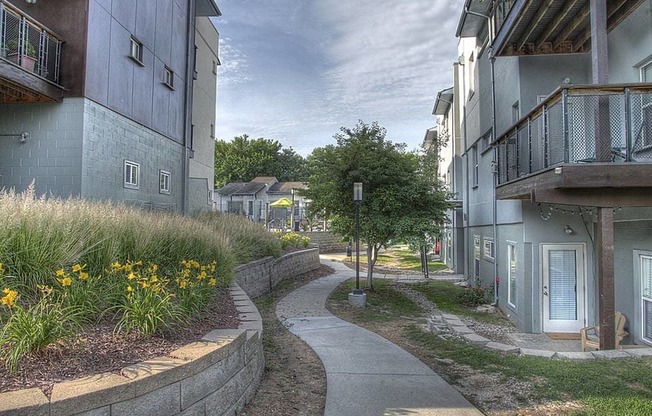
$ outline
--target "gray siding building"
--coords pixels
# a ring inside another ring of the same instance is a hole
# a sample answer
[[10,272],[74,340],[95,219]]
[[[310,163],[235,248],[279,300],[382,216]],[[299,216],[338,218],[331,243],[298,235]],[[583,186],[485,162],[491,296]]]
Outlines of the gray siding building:
[[215,123],[215,92],[218,34],[208,17],[221,15],[213,0],[166,0],[146,1],[102,0],[40,1],[30,4],[22,0],[1,0],[0,5],[1,20],[0,56],[0,187],[22,191],[32,182],[38,195],[122,201],[148,209],[184,212],[211,208],[212,173],[212,154],[205,156],[214,139],[209,135]]
[[494,291],[494,302],[521,331],[577,334],[580,328],[591,325],[601,325],[601,348],[613,348],[614,311],[624,312],[630,337],[624,342],[652,345],[652,183],[648,180],[652,171],[652,0],[613,3],[609,2],[483,1],[467,0],[457,28],[459,59],[454,66],[455,80],[449,107],[441,106],[441,95],[437,100],[434,113],[444,120],[457,113],[462,149],[460,153],[462,183],[456,194],[462,201],[462,232],[445,233],[443,246],[464,252],[462,265],[455,268]]

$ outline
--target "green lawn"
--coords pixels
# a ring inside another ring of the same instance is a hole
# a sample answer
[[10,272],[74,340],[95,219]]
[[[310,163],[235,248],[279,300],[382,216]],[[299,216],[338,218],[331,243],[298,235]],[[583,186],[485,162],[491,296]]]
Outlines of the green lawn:
[[[585,408],[571,411],[573,415],[652,415],[652,358],[633,359],[573,361],[496,353],[455,339],[446,339],[425,331],[417,324],[405,324],[404,317],[417,317],[421,315],[420,307],[394,289],[389,281],[378,279],[374,281],[374,291],[367,292],[367,307],[359,310],[348,310],[346,319],[363,326],[370,323],[381,324],[392,331],[401,331],[404,337],[410,342],[419,346],[418,353],[424,362],[433,362],[444,359],[449,359],[480,371],[502,375],[508,378],[529,382],[534,388],[528,396],[522,398],[523,402],[576,401]],[[456,302],[457,294],[463,289],[448,282],[428,282],[411,286],[423,293],[442,310],[479,319],[504,320],[500,317],[477,313]],[[355,283],[348,281],[339,286],[332,294],[331,300],[344,301]],[[495,388],[509,389],[508,382]],[[446,374],[446,366],[436,370]],[[452,372],[449,376],[454,383],[456,375]]]
[[[392,246],[386,249],[383,249],[379,255],[375,266],[378,267],[395,269],[399,271],[421,271],[421,262],[420,253],[411,251],[407,246],[399,245],[401,246]],[[429,257],[428,264],[429,273],[447,269],[447,265],[442,262],[431,260]],[[360,256],[360,263],[364,266],[367,262],[367,258],[366,253],[361,251]],[[355,252],[352,259],[355,260]]]

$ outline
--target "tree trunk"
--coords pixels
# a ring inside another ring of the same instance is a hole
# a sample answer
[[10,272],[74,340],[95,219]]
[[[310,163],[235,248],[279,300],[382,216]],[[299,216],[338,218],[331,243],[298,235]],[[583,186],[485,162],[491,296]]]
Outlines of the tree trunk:
[[368,261],[367,268],[367,279],[365,289],[373,289],[373,271],[378,254],[379,246],[373,245],[371,244],[367,244],[367,257]]

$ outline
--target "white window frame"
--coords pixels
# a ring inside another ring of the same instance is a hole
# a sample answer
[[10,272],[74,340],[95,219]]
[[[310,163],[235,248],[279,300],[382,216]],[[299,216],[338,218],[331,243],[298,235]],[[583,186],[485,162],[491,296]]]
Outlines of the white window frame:
[[478,187],[479,183],[479,153],[478,144],[476,143],[472,148],[472,159],[473,167],[472,186],[474,187]]
[[170,68],[168,66],[164,66],[164,85],[173,90],[174,90],[174,71]]
[[652,344],[652,337],[648,338],[645,337],[646,319],[646,302],[652,303],[652,292],[646,297],[645,288],[645,282],[643,274],[643,259],[652,260],[652,253],[648,252],[639,252],[637,257],[638,261],[638,271],[640,282],[640,319],[641,339],[648,344]]
[[[516,309],[517,304],[516,299],[516,291],[518,287],[517,280],[517,272],[518,268],[517,259],[516,243],[508,242],[507,245],[507,283],[508,305]],[[514,292],[514,296],[512,296],[512,289]]]
[[140,164],[136,162],[131,161],[124,159],[123,176],[123,186],[126,188],[135,189],[139,189]]
[[639,66],[640,76],[640,81],[643,82],[652,82],[652,77],[648,80],[645,76],[645,71],[648,69],[652,68],[652,58],[651,58],[646,61],[645,61]]
[[481,237],[476,235],[474,238],[474,277],[479,277],[480,275],[480,269],[481,247]]
[[141,66],[144,66],[143,59],[143,44],[136,38],[132,36],[130,39],[130,52],[129,57]]
[[163,170],[159,170],[159,193],[164,194],[170,194],[171,184],[171,174],[169,171]]
[[485,259],[492,261],[495,259],[495,244],[493,238],[490,238],[484,237],[483,242],[483,255]]

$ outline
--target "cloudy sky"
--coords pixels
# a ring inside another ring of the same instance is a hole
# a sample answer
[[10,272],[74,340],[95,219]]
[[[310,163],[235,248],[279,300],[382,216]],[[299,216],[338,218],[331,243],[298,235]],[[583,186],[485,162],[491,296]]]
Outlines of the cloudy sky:
[[454,35],[464,0],[219,0],[218,4],[223,14],[215,23],[220,33],[220,58],[222,63],[218,77],[217,137],[227,141],[240,134],[273,139],[305,156],[314,148],[334,143],[332,137],[342,126],[353,127],[360,118],[367,123],[375,121],[387,129],[387,138],[395,142],[407,143],[409,148],[416,148],[421,144],[427,128],[434,126],[436,121],[431,112],[438,91],[452,86],[452,64],[456,58],[457,40]]

